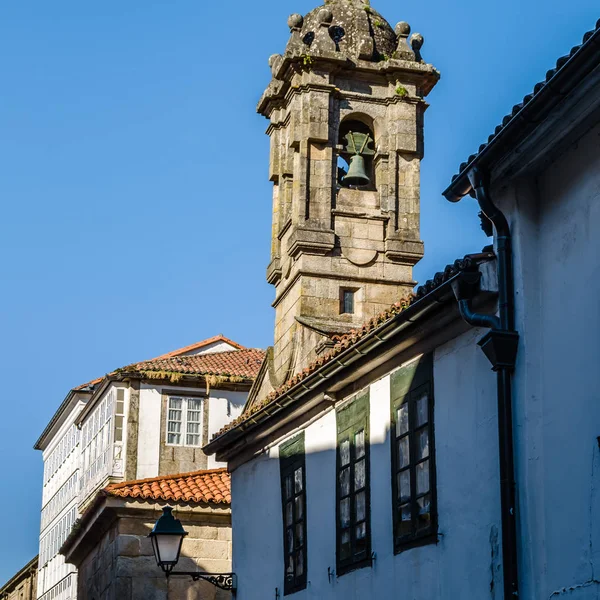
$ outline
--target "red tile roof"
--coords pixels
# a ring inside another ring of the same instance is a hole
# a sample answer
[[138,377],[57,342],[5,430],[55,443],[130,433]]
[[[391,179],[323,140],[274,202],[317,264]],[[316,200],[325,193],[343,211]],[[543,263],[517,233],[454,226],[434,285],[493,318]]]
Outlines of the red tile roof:
[[111,496],[144,500],[225,504],[231,504],[231,488],[230,475],[225,468],[220,468],[158,477],[111,484],[103,490],[103,494]]
[[265,351],[258,349],[242,349],[238,350],[184,356],[162,357],[133,364],[118,370],[122,372],[158,372],[201,375],[212,375],[244,380],[253,380],[257,375],[265,355]]
[[158,359],[168,358],[170,357],[179,356],[188,352],[194,351],[217,342],[223,342],[230,345],[234,348],[240,350],[245,348],[244,346],[220,334],[210,338],[176,350],[156,357]]

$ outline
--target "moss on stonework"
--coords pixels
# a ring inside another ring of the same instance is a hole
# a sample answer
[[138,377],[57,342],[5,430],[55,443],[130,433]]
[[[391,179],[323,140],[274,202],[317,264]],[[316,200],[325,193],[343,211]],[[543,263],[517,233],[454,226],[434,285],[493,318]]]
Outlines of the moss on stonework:
[[408,91],[404,86],[400,85],[399,84],[396,88],[396,94],[400,96],[400,97],[404,97],[408,95]]

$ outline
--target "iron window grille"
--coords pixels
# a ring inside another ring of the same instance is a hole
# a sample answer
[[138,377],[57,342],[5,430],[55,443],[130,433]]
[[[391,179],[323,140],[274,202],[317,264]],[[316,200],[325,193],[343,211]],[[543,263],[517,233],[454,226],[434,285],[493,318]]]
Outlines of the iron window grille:
[[391,432],[392,496],[394,536],[394,549],[396,553],[408,548],[437,541],[437,509],[434,444],[433,407],[433,362],[430,354],[403,367],[391,375],[390,382],[391,390]]
[[338,575],[371,564],[370,490],[369,439],[369,395],[367,391],[336,411],[337,431],[337,474],[336,497],[336,558]]
[[307,537],[306,514],[306,480],[304,431],[297,436],[279,446],[279,454],[281,483],[284,544],[284,596],[305,589],[307,580]]

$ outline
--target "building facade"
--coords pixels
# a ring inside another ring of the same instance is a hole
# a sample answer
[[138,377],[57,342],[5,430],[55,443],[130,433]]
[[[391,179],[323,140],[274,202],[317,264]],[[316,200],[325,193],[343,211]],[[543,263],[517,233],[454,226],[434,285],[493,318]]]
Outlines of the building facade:
[[[512,598],[593,600],[599,593],[600,528],[595,520],[600,508],[600,405],[598,401],[600,345],[594,333],[600,326],[599,298],[600,245],[594,233],[600,226],[600,126],[600,22],[504,120],[480,151],[464,162],[444,195],[453,202],[469,194],[479,201],[483,229],[492,236],[494,245],[449,265],[412,295],[398,296],[392,306],[349,333],[332,338],[335,344],[274,390],[251,397],[243,415],[218,433],[205,450],[228,462],[232,478],[233,568],[239,578],[238,600],[288,596],[296,598],[372,598],[396,596],[431,599]],[[312,41],[329,37],[336,43],[331,53],[342,53],[336,10],[351,16],[356,7],[351,0],[332,0],[328,15],[322,9]],[[309,32],[301,27],[313,19],[291,18],[292,38],[306,44]],[[364,81],[360,51],[351,54],[354,79]],[[309,55],[308,67],[320,73],[320,55],[310,47],[298,56]],[[414,61],[420,61],[420,41],[412,46]],[[289,47],[284,60],[291,61],[295,51]]]
[[38,557],[36,556],[7,582],[0,588],[0,600],[33,600],[36,596],[37,585]]
[[177,571],[201,571],[211,573],[231,573],[231,498],[229,474],[222,468],[113,484],[103,490],[80,519],[78,528],[71,533],[62,549],[67,561],[74,564],[78,571],[79,584],[77,598],[83,600],[225,600],[231,598],[231,592],[220,588],[205,580],[194,582],[188,577],[171,577],[167,579],[161,569],[157,567],[150,540],[148,536],[161,512],[161,507],[167,504],[172,507],[187,533],[183,543]]
[[40,551],[37,598],[45,600],[69,600],[77,598],[77,574],[74,565],[66,563],[59,551],[75,524],[95,500],[98,493],[112,483],[194,471],[222,466],[202,452],[201,448],[218,429],[240,414],[264,355],[260,350],[245,348],[221,335],[150,360],[130,365],[71,391],[34,447],[43,451],[44,461],[44,481],[41,518]]

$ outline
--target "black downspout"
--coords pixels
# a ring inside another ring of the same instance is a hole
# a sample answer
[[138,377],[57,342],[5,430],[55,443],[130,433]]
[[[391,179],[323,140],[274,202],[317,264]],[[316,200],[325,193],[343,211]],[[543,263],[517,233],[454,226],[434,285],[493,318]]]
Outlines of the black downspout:
[[[499,316],[474,313],[470,307],[470,298],[465,298],[464,288],[455,287],[455,294],[458,300],[460,313],[463,319],[474,326],[486,327],[491,330],[478,342],[497,373],[497,387],[501,513],[503,579],[505,600],[513,600],[518,597],[518,555],[516,517],[516,494],[513,437],[512,400],[512,374],[517,354],[518,334],[514,328],[514,285],[512,263],[511,235],[508,223],[503,213],[494,205],[489,196],[487,182],[483,173],[476,166],[468,176],[481,210],[493,224],[496,232],[498,281]],[[473,287],[470,281],[466,289]]]

